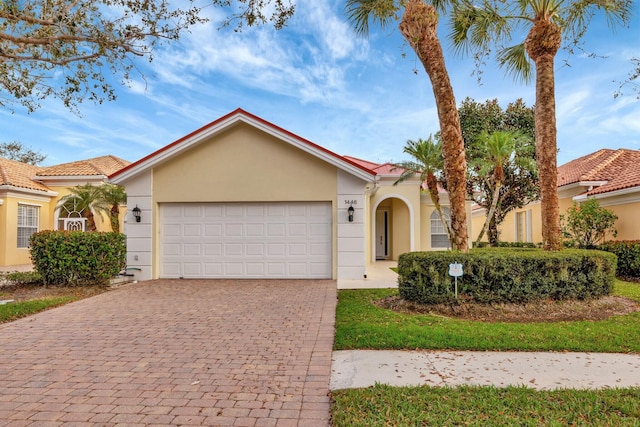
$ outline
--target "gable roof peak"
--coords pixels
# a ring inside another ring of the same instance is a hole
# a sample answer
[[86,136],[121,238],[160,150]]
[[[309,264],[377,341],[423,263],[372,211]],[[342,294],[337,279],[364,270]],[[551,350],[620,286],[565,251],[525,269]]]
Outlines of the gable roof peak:
[[260,130],[330,163],[346,171],[359,176],[363,179],[370,179],[376,172],[348,158],[339,155],[327,149],[240,108],[237,108],[229,113],[169,144],[133,163],[109,175],[109,179],[117,183],[130,178],[163,162],[177,154],[212,137],[242,121],[248,125]]

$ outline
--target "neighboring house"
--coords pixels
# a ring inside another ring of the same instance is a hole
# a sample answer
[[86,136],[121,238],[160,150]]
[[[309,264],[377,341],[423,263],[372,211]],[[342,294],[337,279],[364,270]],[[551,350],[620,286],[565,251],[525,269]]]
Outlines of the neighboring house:
[[338,155],[249,113],[238,109],[111,175],[109,180],[126,188],[129,206],[141,209],[140,223],[128,218],[125,224],[127,239],[127,266],[141,269],[135,278],[143,280],[155,278],[290,278],[357,279],[366,276],[368,266],[380,259],[397,259],[402,252],[447,247],[442,225],[428,197],[422,194],[419,179],[392,186],[400,173],[387,164],[378,164]]
[[[108,176],[130,163],[115,156],[104,156],[95,158],[46,167],[35,166],[11,160],[0,158],[0,266],[11,266],[31,263],[28,246],[29,238],[32,233],[43,230],[70,229],[83,230],[85,219],[77,212],[57,212],[56,207],[59,200],[70,192],[67,188],[90,183],[97,186],[107,181]],[[110,222],[98,215],[95,220],[100,231],[110,231]]]
[[[558,167],[558,189],[560,213],[564,214],[574,201],[580,202],[590,198],[596,198],[601,206],[615,213],[618,217],[615,226],[617,230],[616,240],[640,240],[640,167],[640,151],[627,149],[602,149],[590,154],[576,159]],[[501,242],[541,242],[541,226],[540,203],[536,202],[509,213],[499,228]],[[473,209],[473,229],[476,237],[485,218],[485,209]]]

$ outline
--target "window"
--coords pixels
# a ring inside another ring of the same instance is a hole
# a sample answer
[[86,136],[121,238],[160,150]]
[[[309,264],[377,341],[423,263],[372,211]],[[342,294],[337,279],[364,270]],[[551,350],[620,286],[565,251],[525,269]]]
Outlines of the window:
[[[441,220],[437,210],[434,210],[430,217],[431,245],[432,248],[450,248],[449,239],[446,230],[442,221]],[[450,208],[442,208],[443,213],[446,221],[450,226],[451,222],[450,215]]]
[[515,224],[516,228],[515,233],[515,242],[532,242],[531,225],[531,210],[526,210],[528,211],[516,212],[515,217]]
[[18,218],[17,241],[17,248],[25,248],[29,247],[29,239],[32,234],[38,231],[39,213],[39,206],[23,205],[18,205]]
[[77,202],[77,197],[69,200],[59,207],[58,210],[59,215],[57,227],[58,230],[73,231],[85,231],[86,225],[86,218],[84,218],[82,209],[78,210]]

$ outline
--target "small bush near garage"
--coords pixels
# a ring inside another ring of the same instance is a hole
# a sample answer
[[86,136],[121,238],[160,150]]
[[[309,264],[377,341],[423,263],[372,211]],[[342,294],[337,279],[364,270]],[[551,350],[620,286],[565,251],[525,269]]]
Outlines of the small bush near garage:
[[623,278],[640,278],[640,240],[635,240],[633,241],[611,241],[600,245],[597,249],[613,253],[618,257],[616,276]]
[[25,286],[42,284],[43,282],[42,276],[37,272],[33,271],[23,272],[13,271],[15,272],[0,273],[0,282],[4,281],[8,284],[16,286]]
[[124,234],[119,233],[50,231],[42,231],[32,235],[30,242],[31,257],[36,270],[42,277],[44,284],[67,285],[71,286],[105,284],[125,267],[126,247],[126,240]]
[[451,303],[455,301],[454,278],[449,275],[449,265],[455,262],[462,263],[464,275],[458,279],[458,292],[464,299],[482,303],[524,303],[544,299],[562,300],[571,299],[585,299],[607,295],[612,292],[616,268],[616,255],[603,251],[571,249],[558,252],[552,252],[535,249],[518,249],[492,248],[488,249],[473,249],[469,253],[451,252],[418,252],[401,254],[398,265],[400,296],[407,300],[425,304]]

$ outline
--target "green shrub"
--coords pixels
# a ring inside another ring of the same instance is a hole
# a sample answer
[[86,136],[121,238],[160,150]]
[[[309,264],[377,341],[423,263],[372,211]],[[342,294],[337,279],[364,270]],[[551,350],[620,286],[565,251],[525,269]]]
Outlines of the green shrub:
[[126,241],[124,234],[119,233],[50,231],[42,231],[32,235],[30,241],[31,257],[36,270],[42,277],[44,284],[82,285],[105,284],[125,267]]
[[[541,246],[530,242],[497,242],[495,247],[510,248],[535,248]],[[480,242],[478,243],[474,242],[474,247],[481,248],[485,248],[490,247],[488,242]]]
[[522,303],[551,298],[555,300],[576,299],[586,299],[610,294],[613,289],[616,265],[616,258],[612,253],[590,250],[566,250],[559,252],[551,252],[538,249],[512,249],[490,248],[488,249],[473,249],[469,253],[451,252],[417,252],[402,254],[398,262],[399,284],[399,294],[405,299],[421,303],[445,303],[454,301],[454,278],[449,276],[449,264],[456,262],[463,264],[464,276],[458,279],[458,292],[466,298],[482,303],[494,303],[507,302]]
[[618,258],[617,269],[617,276],[625,278],[640,278],[640,240],[636,240],[634,241],[613,241],[607,242],[599,246],[598,249],[601,250],[614,253]]
[[27,285],[31,285],[42,284],[43,282],[42,276],[36,271],[22,272],[15,271],[13,272],[8,272],[3,275],[5,280],[11,284],[20,286]]

